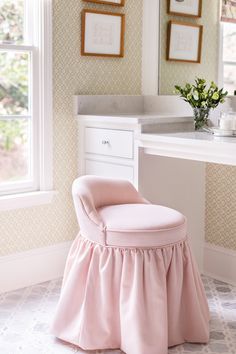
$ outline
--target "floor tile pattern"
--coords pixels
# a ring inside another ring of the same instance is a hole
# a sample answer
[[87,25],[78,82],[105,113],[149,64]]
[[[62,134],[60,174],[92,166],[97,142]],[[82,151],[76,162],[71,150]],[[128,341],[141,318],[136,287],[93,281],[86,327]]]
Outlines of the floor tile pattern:
[[[54,314],[60,291],[61,280],[55,280],[50,282],[44,283],[20,290],[0,295],[0,354],[69,354],[73,353],[82,354],[121,354],[121,351],[107,351],[85,352],[76,347],[60,341],[54,338],[50,333],[50,324]],[[203,280],[209,302],[211,313],[211,325],[210,341],[208,345],[187,344],[169,349],[169,354],[200,354],[204,353],[213,354],[236,354],[236,287],[217,281],[207,277],[203,277]]]

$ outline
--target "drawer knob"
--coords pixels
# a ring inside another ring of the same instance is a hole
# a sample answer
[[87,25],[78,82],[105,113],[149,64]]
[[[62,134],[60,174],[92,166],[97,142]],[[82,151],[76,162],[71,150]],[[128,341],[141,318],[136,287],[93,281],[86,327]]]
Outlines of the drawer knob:
[[102,144],[105,145],[109,145],[109,141],[107,140],[102,140]]

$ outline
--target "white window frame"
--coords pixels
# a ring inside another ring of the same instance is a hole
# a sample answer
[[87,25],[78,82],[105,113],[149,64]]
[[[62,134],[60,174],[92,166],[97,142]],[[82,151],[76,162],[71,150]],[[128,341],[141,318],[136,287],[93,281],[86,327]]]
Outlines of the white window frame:
[[221,22],[219,22],[219,30],[218,28],[219,36],[218,54],[218,86],[223,87],[224,79],[224,74],[223,69],[224,71],[223,54],[223,23]]
[[[0,49],[7,49],[28,51],[37,50],[33,61],[34,71],[39,74],[33,77],[33,115],[37,116],[38,124],[34,124],[34,129],[33,133],[35,141],[34,146],[38,146],[38,149],[34,149],[32,158],[38,161],[37,166],[33,171],[38,177],[36,181],[37,185],[34,185],[34,190],[26,192],[23,189],[16,194],[6,195],[0,197],[0,210],[5,210],[28,207],[41,204],[50,203],[55,193],[53,190],[53,164],[52,141],[52,50],[52,0],[27,0],[28,7],[26,7],[26,11],[33,12],[32,21],[37,21],[38,33],[29,32],[33,37],[33,42],[38,44],[36,49],[29,45],[19,45],[12,47],[6,44],[0,44]],[[32,24],[28,23],[26,25],[30,28]]]
[[142,40],[142,95],[158,95],[159,89],[159,33],[160,1],[158,0],[143,0],[143,17]]

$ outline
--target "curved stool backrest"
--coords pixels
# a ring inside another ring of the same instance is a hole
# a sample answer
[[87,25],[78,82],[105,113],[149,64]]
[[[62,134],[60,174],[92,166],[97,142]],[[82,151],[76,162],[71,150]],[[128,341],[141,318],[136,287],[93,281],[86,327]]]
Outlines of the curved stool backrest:
[[[72,193],[77,217],[81,233],[91,239],[91,234],[96,238],[92,240],[104,244],[104,226],[102,221],[97,212],[97,209],[108,205],[129,204],[143,204],[147,202],[137,191],[131,183],[125,180],[119,180],[95,176],[86,175],[78,178],[74,181],[72,188]],[[95,237],[97,236],[99,231],[99,237]]]

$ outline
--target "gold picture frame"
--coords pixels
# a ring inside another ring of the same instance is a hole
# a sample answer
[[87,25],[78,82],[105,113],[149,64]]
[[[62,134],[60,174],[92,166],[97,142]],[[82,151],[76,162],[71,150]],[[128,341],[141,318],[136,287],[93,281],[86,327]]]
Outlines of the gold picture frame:
[[[81,56],[119,57],[124,57],[124,45],[125,23],[125,15],[120,13],[115,13],[88,9],[84,9],[81,13]],[[109,22],[107,17],[110,17]]]
[[125,0],[118,0],[114,1],[108,0],[82,0],[85,2],[91,2],[93,3],[104,4],[118,6],[124,6],[125,2]]
[[198,18],[202,16],[202,0],[195,0],[197,1],[190,3],[192,4],[188,4],[187,0],[182,1],[174,0],[167,0],[167,13],[173,15],[185,16],[186,17]]
[[202,44],[203,30],[203,26],[201,25],[189,23],[174,21],[169,21],[168,25],[167,46],[167,52],[166,59],[169,61],[173,61],[195,63],[200,63],[201,61]]

